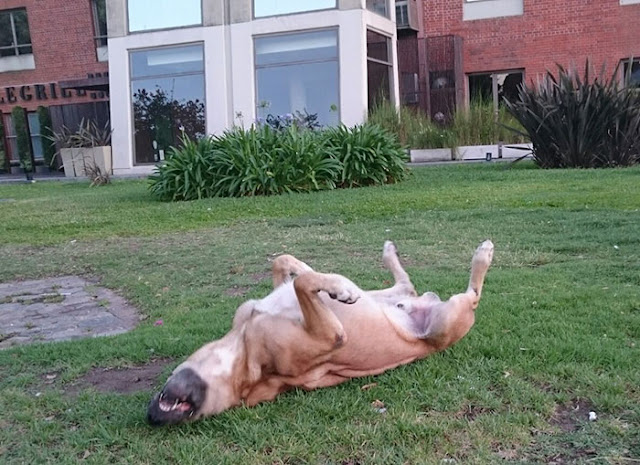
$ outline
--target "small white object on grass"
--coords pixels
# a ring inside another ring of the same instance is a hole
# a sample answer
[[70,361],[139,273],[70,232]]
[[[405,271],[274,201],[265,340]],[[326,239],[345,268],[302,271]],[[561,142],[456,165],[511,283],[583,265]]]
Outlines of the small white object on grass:
[[590,411],[589,414],[589,421],[596,421],[597,419],[597,415],[594,411]]

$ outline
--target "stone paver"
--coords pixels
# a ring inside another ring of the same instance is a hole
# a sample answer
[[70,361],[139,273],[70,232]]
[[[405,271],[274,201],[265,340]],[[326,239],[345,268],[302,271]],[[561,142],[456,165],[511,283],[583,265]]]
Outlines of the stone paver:
[[139,316],[135,308],[127,303],[125,299],[91,281],[75,276],[60,277],[40,280],[0,283],[0,349],[33,342],[56,341],[119,334],[133,329],[139,321]]

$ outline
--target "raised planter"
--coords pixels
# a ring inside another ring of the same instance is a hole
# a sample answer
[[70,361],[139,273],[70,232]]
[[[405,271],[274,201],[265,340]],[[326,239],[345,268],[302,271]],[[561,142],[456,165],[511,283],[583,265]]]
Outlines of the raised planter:
[[507,144],[503,145],[487,145],[465,146],[457,147],[454,151],[456,160],[485,160],[489,161],[495,159],[516,159],[521,157],[527,153],[527,151],[514,148],[515,147],[531,150],[532,146],[531,144]]
[[440,148],[436,149],[412,149],[410,152],[410,156],[411,162],[415,163],[426,162],[447,161],[451,161],[453,158],[452,153],[453,155],[452,149],[448,148]]
[[86,171],[88,166],[96,165],[103,173],[112,174],[112,169],[111,146],[99,146],[101,147],[83,148],[71,148],[61,149],[60,152],[66,177],[82,177],[87,176]]

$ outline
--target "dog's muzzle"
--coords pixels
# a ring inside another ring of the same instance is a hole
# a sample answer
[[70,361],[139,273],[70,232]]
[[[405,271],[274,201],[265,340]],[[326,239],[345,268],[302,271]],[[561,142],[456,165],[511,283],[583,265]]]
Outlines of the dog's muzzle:
[[207,385],[197,373],[190,368],[185,368],[176,373],[171,376],[160,393],[156,394],[149,403],[147,414],[147,419],[151,425],[158,426],[174,424],[189,420],[196,417],[205,400]]

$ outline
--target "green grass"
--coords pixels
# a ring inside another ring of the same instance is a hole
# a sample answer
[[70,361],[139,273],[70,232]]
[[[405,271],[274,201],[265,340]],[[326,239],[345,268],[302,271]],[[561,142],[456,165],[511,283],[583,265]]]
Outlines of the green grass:
[[[397,185],[265,198],[218,199],[166,204],[152,200],[143,181],[118,182],[96,189],[82,183],[37,183],[33,185],[0,185],[0,199],[16,199],[0,203],[0,281],[72,274],[92,276],[132,301],[147,318],[135,331],[115,337],[23,347],[0,351],[0,463],[168,463],[406,464],[439,463],[451,457],[459,463],[586,463],[628,463],[640,457],[640,212],[640,169],[543,171],[523,162],[508,170],[503,163],[416,168],[408,181]],[[273,403],[232,410],[212,419],[175,428],[152,429],[143,421],[149,392],[126,395],[82,391],[72,396],[63,389],[92,367],[125,366],[160,357],[174,358],[172,367],[202,344],[227,332],[234,310],[243,299],[262,296],[269,291],[268,264],[277,253],[292,253],[319,269],[345,274],[364,287],[380,287],[389,278],[380,261],[382,241],[393,238],[419,291],[432,290],[445,297],[466,287],[470,257],[478,243],[489,236],[497,248],[474,328],[464,340],[448,351],[379,376],[354,380],[334,388],[284,394]],[[577,401],[598,413],[598,422],[587,422],[587,412],[570,410]],[[388,412],[380,415],[370,405],[377,398],[386,404]],[[58,373],[55,384],[44,384],[43,374]],[[555,419],[571,416],[571,427],[563,429]],[[232,296],[231,289],[250,289],[245,297]],[[374,382],[378,385],[364,392],[359,387]]]

